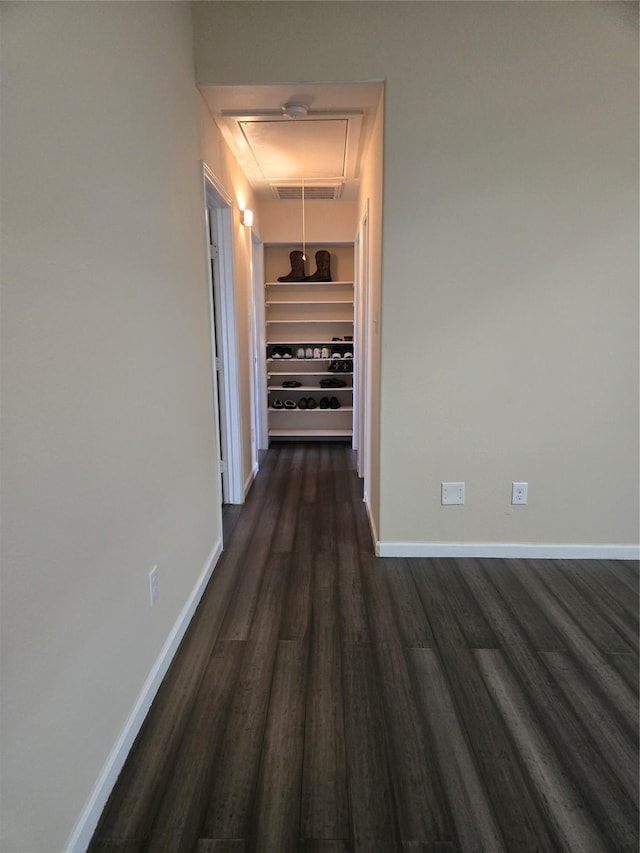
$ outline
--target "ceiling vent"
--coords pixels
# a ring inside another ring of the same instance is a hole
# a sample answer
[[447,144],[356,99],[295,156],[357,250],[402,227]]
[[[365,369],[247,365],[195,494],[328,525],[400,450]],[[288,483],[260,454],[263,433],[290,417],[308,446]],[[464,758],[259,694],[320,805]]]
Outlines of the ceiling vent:
[[[336,200],[340,198],[342,190],[342,183],[335,184],[305,184],[304,191],[304,195],[305,201],[318,200]],[[302,184],[271,184],[272,193],[277,200],[302,200]]]

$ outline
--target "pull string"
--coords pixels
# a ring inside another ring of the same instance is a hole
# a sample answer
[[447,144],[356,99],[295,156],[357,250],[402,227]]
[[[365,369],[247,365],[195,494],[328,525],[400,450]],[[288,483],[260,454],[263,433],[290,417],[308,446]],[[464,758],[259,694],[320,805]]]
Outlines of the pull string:
[[306,253],[305,230],[305,186],[304,175],[302,178],[302,243],[303,261],[306,261]]

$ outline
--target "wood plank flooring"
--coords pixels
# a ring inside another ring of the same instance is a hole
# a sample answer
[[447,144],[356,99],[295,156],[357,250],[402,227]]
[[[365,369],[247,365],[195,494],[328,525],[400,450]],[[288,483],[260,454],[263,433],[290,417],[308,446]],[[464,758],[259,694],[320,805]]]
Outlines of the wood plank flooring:
[[638,853],[638,566],[637,562],[419,559],[381,559],[374,556],[352,452],[343,444],[281,444],[269,450],[243,509],[229,511],[225,550],[108,803],[90,847],[91,853],[397,853],[549,853]]

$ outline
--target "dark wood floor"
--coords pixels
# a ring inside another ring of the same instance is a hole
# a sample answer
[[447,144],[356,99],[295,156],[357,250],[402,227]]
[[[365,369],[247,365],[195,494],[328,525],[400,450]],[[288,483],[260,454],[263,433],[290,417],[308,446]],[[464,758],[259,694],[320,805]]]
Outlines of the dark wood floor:
[[638,852],[638,565],[624,562],[409,559],[375,559],[351,451],[342,445],[282,445],[271,450],[228,539],[224,553],[109,802],[90,848],[93,853],[299,851],[303,853],[378,853],[573,851],[577,853]]

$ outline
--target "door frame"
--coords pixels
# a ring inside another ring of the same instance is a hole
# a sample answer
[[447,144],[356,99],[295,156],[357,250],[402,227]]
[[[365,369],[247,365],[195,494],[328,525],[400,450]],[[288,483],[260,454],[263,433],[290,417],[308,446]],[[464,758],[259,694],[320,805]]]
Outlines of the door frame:
[[357,391],[357,420],[355,424],[355,433],[356,463],[358,476],[364,478],[364,492],[366,497],[370,475],[370,431],[371,367],[369,359],[370,311],[369,284],[369,199],[366,200],[355,238],[356,294],[357,349]]
[[267,414],[267,391],[265,354],[266,350],[266,331],[264,281],[264,245],[258,233],[252,229],[251,236],[252,241],[251,252],[253,299],[253,342],[254,350],[253,373],[253,381],[255,404],[255,410],[253,423],[258,451],[266,450],[269,446]]
[[[201,160],[203,195],[203,213],[206,227],[209,210],[212,239],[217,250],[212,252],[208,230],[206,234],[206,245],[212,368],[215,415],[219,428],[220,442],[216,439],[220,472],[226,467],[222,481],[221,503],[240,504],[244,503],[244,495],[242,471],[241,422],[240,416],[233,260],[232,215],[233,201],[215,175],[205,162]],[[216,365],[216,340],[220,356]],[[213,309],[214,290],[217,310]]]

